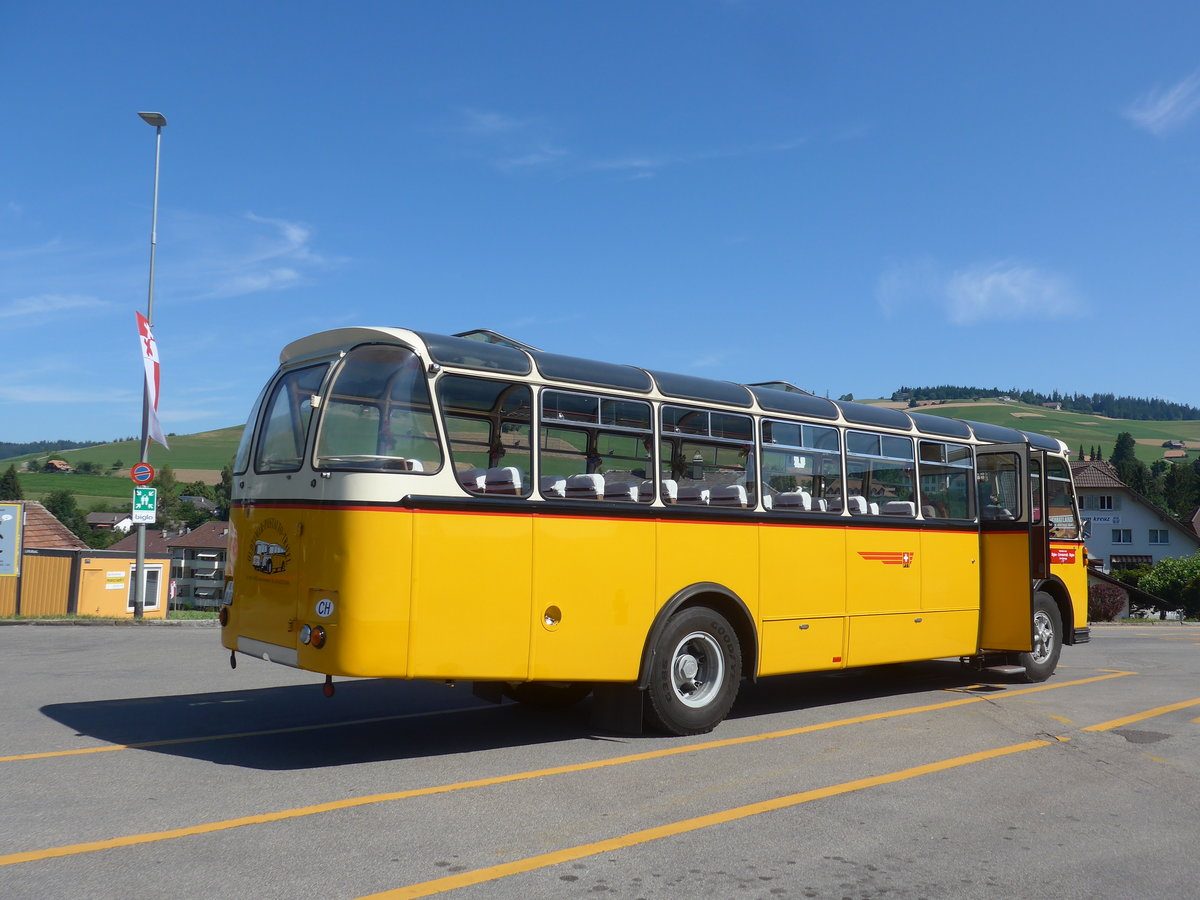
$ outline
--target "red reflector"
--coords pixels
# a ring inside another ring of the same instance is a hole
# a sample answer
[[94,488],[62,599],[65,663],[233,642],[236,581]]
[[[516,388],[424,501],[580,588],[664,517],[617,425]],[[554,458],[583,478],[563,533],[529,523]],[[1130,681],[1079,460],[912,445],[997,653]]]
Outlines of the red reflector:
[[832,658],[832,661],[836,663],[840,663],[842,661],[842,657],[838,656]]
[[311,636],[311,646],[318,649],[324,646],[326,639],[326,634],[325,629],[321,626],[317,626],[312,629]]
[[222,627],[226,626],[228,624],[229,616],[228,607],[222,607],[219,612],[219,622]]

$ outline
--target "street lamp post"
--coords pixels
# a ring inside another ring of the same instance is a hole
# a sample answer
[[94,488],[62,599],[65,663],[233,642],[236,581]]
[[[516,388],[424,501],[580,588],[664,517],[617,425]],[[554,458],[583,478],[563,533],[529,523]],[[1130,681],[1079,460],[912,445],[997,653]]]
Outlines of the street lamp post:
[[[147,310],[146,319],[153,324],[154,277],[159,180],[159,169],[162,128],[168,124],[165,116],[157,112],[138,112],[139,117],[156,129],[156,143],[154,173]],[[137,530],[134,589],[134,619],[142,619],[144,614],[146,576],[145,569],[146,523],[138,523]],[[139,462],[148,462],[150,399],[149,385],[144,382],[140,452]]]

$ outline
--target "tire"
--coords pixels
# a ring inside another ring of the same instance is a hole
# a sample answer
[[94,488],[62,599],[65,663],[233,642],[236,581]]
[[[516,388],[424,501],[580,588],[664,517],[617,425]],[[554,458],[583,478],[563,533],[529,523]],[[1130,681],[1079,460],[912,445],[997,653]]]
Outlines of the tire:
[[1056,603],[1048,593],[1038,591],[1035,596],[1032,625],[1033,637],[1033,650],[1017,654],[1017,664],[1023,666],[1026,670],[1022,678],[1026,683],[1042,682],[1048,679],[1055,671],[1063,644],[1063,628],[1060,613]]
[[576,705],[591,693],[592,684],[584,682],[525,682],[508,684],[503,689],[504,694],[514,701],[533,708],[548,709],[561,709]]
[[676,735],[689,735],[709,732],[726,717],[734,702],[740,685],[742,661],[739,642],[731,624],[719,613],[707,607],[693,607],[682,610],[671,616],[654,645],[648,681],[646,720],[651,727]]

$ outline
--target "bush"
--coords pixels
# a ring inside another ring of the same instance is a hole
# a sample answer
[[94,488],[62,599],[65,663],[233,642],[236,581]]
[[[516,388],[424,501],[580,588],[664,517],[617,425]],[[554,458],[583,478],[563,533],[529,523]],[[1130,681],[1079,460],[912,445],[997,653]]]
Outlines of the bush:
[[1111,622],[1124,611],[1128,602],[1128,595],[1126,591],[1116,586],[1105,583],[1094,583],[1089,585],[1088,598],[1088,616],[1090,621],[1099,622]]
[[1159,561],[1148,574],[1141,579],[1140,588],[1163,599],[1167,609],[1182,608],[1188,617],[1195,618],[1200,612],[1200,551],[1190,557],[1180,558],[1165,558]]

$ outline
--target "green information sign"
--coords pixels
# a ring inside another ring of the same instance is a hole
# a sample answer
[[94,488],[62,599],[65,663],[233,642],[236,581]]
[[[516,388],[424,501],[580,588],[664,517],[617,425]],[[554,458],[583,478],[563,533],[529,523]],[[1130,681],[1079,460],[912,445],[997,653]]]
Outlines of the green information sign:
[[134,489],[132,513],[132,520],[134,524],[154,524],[156,520],[157,498],[157,489],[139,487]]

